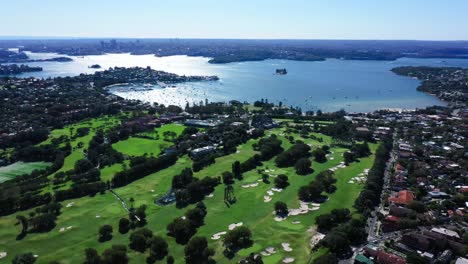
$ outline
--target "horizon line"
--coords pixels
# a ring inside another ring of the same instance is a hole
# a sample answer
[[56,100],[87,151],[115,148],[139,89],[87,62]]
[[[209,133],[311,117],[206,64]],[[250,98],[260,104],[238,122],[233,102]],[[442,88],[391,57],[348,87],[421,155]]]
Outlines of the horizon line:
[[106,39],[127,40],[178,40],[176,39],[185,40],[261,40],[270,41],[274,40],[278,41],[282,40],[287,41],[403,41],[426,42],[468,42],[468,39],[445,39],[441,40],[435,39],[367,39],[357,39],[335,38],[230,38],[226,37],[216,38],[192,37],[109,37],[103,36],[99,37],[95,36],[82,36],[78,37],[70,36],[39,36],[17,35],[0,35],[0,41],[5,40],[53,40],[51,39],[60,40],[81,40],[79,39],[87,40],[85,39],[92,40]]

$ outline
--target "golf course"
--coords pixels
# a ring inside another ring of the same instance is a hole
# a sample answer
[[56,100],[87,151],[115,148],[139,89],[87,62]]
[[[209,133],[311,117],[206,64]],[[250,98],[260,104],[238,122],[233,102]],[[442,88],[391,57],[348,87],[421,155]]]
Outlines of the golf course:
[[[306,263],[324,253],[325,249],[312,250],[311,239],[317,234],[315,221],[318,216],[339,208],[348,208],[356,219],[360,217],[353,208],[354,202],[365,185],[365,172],[372,167],[375,151],[379,144],[369,144],[372,154],[348,165],[344,165],[343,154],[349,149],[333,145],[333,138],[313,131],[306,138],[282,126],[266,131],[264,137],[275,135],[281,142],[281,148],[288,150],[296,140],[301,140],[313,150],[324,145],[330,146],[326,162],[320,163],[311,158],[313,172],[306,175],[298,175],[293,167],[279,168],[275,162],[275,158],[265,161],[259,166],[244,173],[242,180],[237,180],[232,184],[235,203],[227,205],[224,200],[225,186],[220,183],[203,201],[208,211],[203,224],[194,235],[207,238],[209,246],[215,250],[214,258],[218,264],[237,263],[251,253],[261,254],[264,263],[275,264],[290,261],[296,263]],[[54,260],[63,263],[83,263],[85,258],[84,252],[86,248],[94,248],[100,253],[115,244],[128,245],[131,231],[125,234],[118,233],[119,219],[128,217],[128,212],[116,195],[134,207],[146,205],[147,227],[155,235],[163,237],[169,245],[168,250],[178,264],[184,263],[184,246],[176,243],[174,238],[167,235],[167,227],[174,219],[183,217],[186,211],[196,207],[192,205],[180,209],[173,204],[162,206],[155,203],[156,199],[165,195],[171,188],[172,178],[186,168],[192,168],[192,160],[187,154],[179,157],[174,165],[136,180],[125,186],[113,189],[114,194],[109,191],[61,202],[62,207],[53,230],[43,233],[29,233],[21,240],[15,239],[21,231],[16,215],[29,215],[35,208],[0,217],[0,252],[6,252],[7,256],[0,262],[10,263],[15,255],[31,251],[37,258],[37,263],[49,263]],[[48,178],[53,178],[56,173],[72,170],[77,161],[84,158],[91,139],[99,129],[110,130],[121,122],[119,118],[107,116],[82,122],[51,132],[49,139],[44,144],[62,136],[70,137],[72,151],[65,159],[62,168]],[[112,148],[127,157],[156,156],[172,145],[171,140],[180,135],[185,128],[182,124],[172,123],[155,128],[153,132],[135,135],[113,144]],[[318,174],[327,170],[334,171],[336,191],[326,194],[327,200],[320,204],[308,203],[306,213],[291,214],[283,218],[276,218],[274,204],[278,201],[285,202],[290,210],[304,207],[298,197],[298,190],[313,181]],[[253,149],[260,139],[250,139],[245,143],[239,145],[235,153],[216,158],[215,162],[194,173],[194,177],[201,179],[205,177],[220,177],[222,172],[230,171],[234,162],[244,162],[259,152]],[[252,231],[253,246],[238,251],[231,260],[223,255],[223,235],[235,226],[244,226]],[[44,162],[34,163],[19,163],[0,169],[0,182],[48,165]],[[123,162],[99,168],[101,180],[108,183],[115,174],[129,166],[129,162],[126,158]],[[110,225],[114,229],[112,240],[105,242],[98,242],[98,230],[103,225]],[[127,254],[131,263],[144,263],[149,254],[128,250]],[[283,189],[276,189],[273,181],[280,174],[287,175],[290,185]],[[89,133],[78,137],[75,132],[82,127],[89,128]],[[53,188],[60,190],[69,188],[72,182],[66,182]],[[47,186],[41,192],[53,192],[52,186]],[[265,182],[265,174],[270,177]],[[156,263],[167,263],[163,260]]]

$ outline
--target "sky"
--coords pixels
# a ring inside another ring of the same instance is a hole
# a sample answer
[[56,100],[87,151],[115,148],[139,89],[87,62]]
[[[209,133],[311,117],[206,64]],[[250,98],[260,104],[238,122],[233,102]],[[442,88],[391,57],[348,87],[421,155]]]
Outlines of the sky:
[[468,0],[2,0],[1,10],[0,36],[80,37],[147,38],[230,38],[253,39],[397,39],[420,40],[468,40]]

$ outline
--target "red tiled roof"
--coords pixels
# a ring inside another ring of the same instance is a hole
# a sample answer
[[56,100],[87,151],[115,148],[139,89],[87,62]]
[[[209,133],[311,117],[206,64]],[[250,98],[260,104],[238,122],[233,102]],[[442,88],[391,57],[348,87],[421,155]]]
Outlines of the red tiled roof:
[[396,216],[390,215],[385,218],[385,219],[392,222],[399,222],[400,220],[400,218]]
[[377,262],[381,264],[406,264],[406,260],[403,258],[396,255],[384,252],[385,251],[380,251],[377,256]]
[[399,191],[398,194],[392,196],[388,198],[389,202],[392,202],[396,204],[402,204],[406,205],[413,201],[415,197],[413,193],[411,191],[405,190],[401,190],[403,191]]
[[401,171],[406,169],[400,164],[397,164],[396,163],[395,168],[396,171]]

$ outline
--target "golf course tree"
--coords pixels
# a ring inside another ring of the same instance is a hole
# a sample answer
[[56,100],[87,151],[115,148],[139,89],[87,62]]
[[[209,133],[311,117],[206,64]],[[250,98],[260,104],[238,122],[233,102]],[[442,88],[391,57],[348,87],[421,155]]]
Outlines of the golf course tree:
[[102,259],[101,264],[126,264],[130,261],[127,255],[127,250],[126,246],[122,245],[112,245],[112,247],[108,249],[105,250],[102,255]]
[[22,254],[16,255],[12,261],[12,264],[32,264],[36,262],[36,258],[34,257],[33,253],[24,253]]
[[174,165],[178,158],[176,153],[172,154],[162,155],[158,157],[148,157],[142,162],[135,164],[128,169],[119,172],[114,175],[111,182],[113,187],[121,187],[126,185],[134,181],[161,170],[169,167]]
[[269,137],[263,138],[259,140],[257,144],[254,144],[254,150],[256,150],[260,152],[261,160],[265,161],[269,160],[283,151],[283,147],[282,149],[281,144],[282,142],[278,139],[277,139],[276,135],[272,135]]
[[252,253],[249,256],[239,262],[239,264],[262,264],[264,263],[262,259],[261,255],[256,254]]
[[131,233],[130,238],[129,236],[130,243],[129,245],[130,249],[140,252],[145,252],[150,245],[151,240],[153,237],[153,232],[150,230],[146,228],[140,228]]
[[336,258],[336,256],[328,252],[327,253],[322,255],[316,259],[314,260],[313,264],[338,264],[339,262],[338,258]]
[[368,157],[371,153],[370,149],[367,142],[366,140],[363,144],[358,143],[354,143],[351,147],[350,151],[343,153],[344,161],[346,165],[348,165],[353,162],[358,161],[360,157],[361,158]]
[[321,172],[316,176],[315,181],[316,182],[323,186],[324,191],[328,193],[333,193],[335,190],[336,192],[336,186],[333,184],[335,184],[337,180],[334,177],[334,172],[329,170],[326,170]]
[[104,225],[99,228],[99,236],[98,240],[99,242],[103,242],[111,240],[112,238],[113,229],[111,225]]
[[101,258],[98,253],[96,249],[92,248],[86,248],[85,251],[85,259],[84,264],[100,264],[101,262]]
[[281,201],[277,201],[274,205],[275,212],[277,216],[286,217],[289,213],[288,209],[287,204]]
[[247,172],[254,169],[258,166],[262,165],[261,160],[261,158],[259,154],[255,154],[255,155],[245,161],[240,165],[241,167],[241,171],[242,173]]
[[313,172],[313,170],[311,167],[312,163],[311,163],[310,159],[306,158],[301,158],[296,162],[294,166],[297,174],[300,175],[305,175],[309,174]]
[[354,156],[350,151],[347,151],[343,153],[343,156],[346,167],[347,166],[353,162],[355,161],[355,157]]
[[134,211],[134,219],[137,221],[134,221],[133,225],[139,227],[145,226],[147,222],[146,217],[146,210],[147,206],[143,204],[136,209]]
[[239,161],[235,161],[232,165],[232,172],[234,176],[234,178],[239,179],[237,180],[242,180],[242,176],[241,165]]
[[298,192],[298,196],[300,200],[305,202],[309,202],[313,201],[322,197],[323,187],[322,185],[314,181],[315,182],[312,182],[308,185],[300,187],[299,191]]
[[205,204],[202,202],[198,202],[196,207],[187,211],[184,217],[174,219],[167,227],[168,236],[171,236],[175,238],[177,243],[184,245],[188,242],[193,235],[197,232],[197,228],[204,224],[204,217],[206,216],[207,212]]
[[189,219],[175,218],[167,227],[167,235],[175,238],[176,242],[179,244],[185,245],[196,232],[197,230],[196,228]]
[[371,209],[379,203],[384,179],[384,174],[387,162],[390,157],[390,152],[392,148],[393,142],[391,137],[385,137],[381,142],[375,153],[375,158],[374,163],[370,170],[368,174],[366,183],[363,190],[359,195],[355,202],[355,207],[358,211],[366,217],[370,214]]
[[126,218],[121,218],[119,221],[119,233],[124,234],[126,234],[130,229],[130,224],[131,224],[129,220]]
[[16,225],[21,224],[22,228],[21,232],[18,235],[16,239],[16,240],[20,240],[24,238],[26,235],[28,231],[28,220],[25,216],[21,215],[17,215],[16,218],[19,221],[16,224]]
[[197,228],[203,225],[204,225],[204,219],[207,213],[206,208],[206,207],[203,202],[198,202],[200,203],[197,203],[196,207],[187,211],[185,215],[187,219],[191,221],[192,225],[196,227]]
[[313,154],[314,158],[315,161],[321,163],[325,163],[327,161],[326,152],[322,148],[318,148],[314,150],[312,154]]
[[169,255],[170,256],[167,256],[166,260],[166,264],[174,264],[175,262],[175,260],[173,256]]
[[276,189],[277,188],[284,189],[288,186],[289,186],[288,177],[286,175],[282,174],[281,174],[277,176],[274,181]]
[[322,245],[328,248],[330,252],[340,258],[347,256],[351,252],[350,243],[346,235],[346,234],[339,232],[330,232],[330,233],[326,235],[324,239],[321,240]]
[[206,167],[215,163],[215,159],[220,155],[214,154],[209,154],[193,161],[193,163],[192,168],[194,172],[197,172],[201,170]]
[[168,246],[167,242],[161,237],[159,236],[155,236],[150,239],[149,244],[149,249],[150,253],[146,261],[148,263],[153,263],[162,259],[167,256],[168,252]]
[[224,183],[226,185],[232,185],[234,182],[234,174],[230,172],[226,171],[222,173],[223,184]]
[[22,226],[22,231],[18,237],[19,238],[24,237],[28,231],[32,233],[36,232],[40,233],[44,232],[48,232],[53,229],[56,225],[55,221],[56,221],[57,217],[61,212],[61,204],[55,202],[51,202],[41,207],[36,209],[30,216],[28,221],[25,216],[18,215],[17,219]]
[[225,248],[224,255],[229,258],[232,258],[238,250],[251,247],[253,244],[251,231],[245,226],[241,226],[235,228],[227,233],[224,237],[223,244]]
[[347,221],[351,218],[351,215],[349,209],[345,208],[341,209],[334,209],[328,214],[323,214],[317,217],[316,220],[317,225],[319,230],[329,230],[334,227],[338,226],[338,225]]
[[307,157],[310,155],[310,147],[303,142],[301,141],[297,141],[292,147],[278,155],[275,160],[276,165],[281,168],[294,166],[297,161],[302,158]]
[[184,250],[185,256],[185,264],[214,264],[217,262],[211,258],[214,256],[215,252],[214,250],[208,247],[208,243],[205,237],[194,237],[189,241]]
[[[182,208],[190,204],[193,204],[203,200],[205,196],[213,192],[215,187],[219,184],[219,180],[215,178],[209,177],[205,177],[200,180],[197,178],[193,177],[193,171],[189,168],[185,168],[187,169],[182,170],[180,174],[174,176],[172,180],[172,190],[175,194],[176,201],[176,205],[178,208]],[[230,178],[230,174],[227,178]]]

